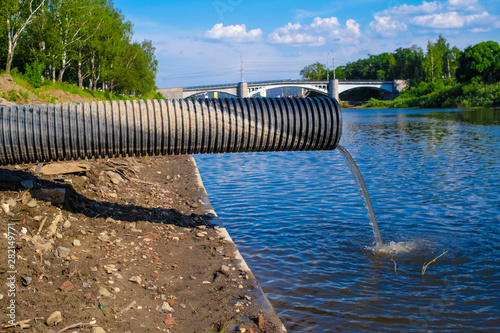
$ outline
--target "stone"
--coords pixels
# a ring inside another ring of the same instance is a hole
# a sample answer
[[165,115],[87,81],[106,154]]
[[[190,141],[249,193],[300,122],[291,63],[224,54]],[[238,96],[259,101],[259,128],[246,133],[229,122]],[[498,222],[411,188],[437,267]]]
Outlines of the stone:
[[24,277],[21,277],[22,284],[23,286],[27,286],[31,284],[32,280],[32,278],[28,276]]
[[98,235],[98,239],[102,241],[103,242],[109,242],[109,235],[105,233],[101,233],[99,237]]
[[133,276],[128,280],[131,282],[138,283],[136,284],[141,284],[142,280],[140,276]]
[[166,312],[174,312],[174,310],[170,305],[168,302],[163,302],[162,306],[161,307],[162,310]]
[[103,267],[107,273],[108,274],[112,274],[112,273],[117,271],[116,265],[112,264],[107,264],[109,265],[104,265]]
[[3,210],[6,214],[9,214],[10,212],[10,208],[9,204],[5,203],[2,203],[1,206]]
[[108,297],[112,295],[111,294],[107,289],[108,288],[102,287],[101,287],[98,292],[100,296],[104,297]]
[[224,265],[222,265],[219,271],[223,274],[227,276],[230,274],[230,268],[228,266]]
[[69,220],[65,220],[64,224],[63,222],[63,227],[66,228],[70,228],[71,226],[71,222]]
[[116,223],[118,222],[114,219],[110,217],[106,218],[105,222],[110,223]]
[[37,207],[37,201],[35,200],[31,200],[26,204],[29,208],[33,208]]
[[95,326],[95,327],[92,328],[91,333],[106,333],[106,332],[103,328]]
[[166,317],[165,321],[164,319],[164,324],[167,325],[174,325],[175,323],[175,319],[169,314],[167,314]]
[[35,185],[33,180],[23,180],[22,182],[21,180],[21,185],[27,189],[32,189],[34,186]]
[[60,311],[54,311],[46,320],[46,325],[51,326],[55,326],[60,323],[62,322],[62,315]]
[[68,280],[66,280],[60,287],[59,285],[59,289],[63,291],[63,292],[67,292],[71,291],[74,287],[74,285]]
[[115,184],[121,184],[119,183],[124,182],[124,179],[118,174],[112,171],[108,171],[110,170],[104,172],[109,176],[112,183]]
[[77,247],[81,246],[81,243],[78,239],[74,239],[73,244],[73,246]]
[[259,328],[262,328],[264,325],[264,318],[263,314],[261,314],[256,318],[256,322]]
[[49,227],[47,232],[47,236],[50,237],[56,234],[58,230],[58,225],[63,219],[62,215],[61,214],[57,214]]
[[56,253],[57,257],[61,258],[65,258],[69,256],[71,252],[71,250],[70,249],[65,247],[59,246],[58,248],[57,246]]

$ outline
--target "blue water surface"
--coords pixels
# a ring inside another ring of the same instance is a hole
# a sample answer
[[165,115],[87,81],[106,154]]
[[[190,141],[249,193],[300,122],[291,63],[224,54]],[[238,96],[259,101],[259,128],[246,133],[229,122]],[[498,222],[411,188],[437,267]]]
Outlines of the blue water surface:
[[500,332],[500,129],[500,110],[344,110],[341,145],[350,152],[360,169],[371,196],[383,241],[390,250],[382,253],[374,249],[374,238],[362,200],[349,169],[337,151],[199,155],[195,157],[212,204],[278,313],[289,332],[377,331],[382,332],[411,331]]

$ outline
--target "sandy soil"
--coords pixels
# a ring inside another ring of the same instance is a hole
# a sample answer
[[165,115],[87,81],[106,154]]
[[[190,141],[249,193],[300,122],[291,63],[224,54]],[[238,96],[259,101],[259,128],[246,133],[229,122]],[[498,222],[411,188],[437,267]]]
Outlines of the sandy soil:
[[[252,274],[241,268],[234,244],[226,242],[217,226],[202,186],[196,177],[196,166],[190,156],[170,156],[109,159],[63,163],[55,163],[56,175],[40,164],[0,167],[0,219],[1,223],[0,246],[0,328],[6,332],[272,332],[279,330],[264,314],[256,302],[258,287]],[[8,308],[13,300],[16,306],[14,312]],[[61,172],[60,165],[67,165],[69,169]],[[9,321],[16,325],[9,328]]]

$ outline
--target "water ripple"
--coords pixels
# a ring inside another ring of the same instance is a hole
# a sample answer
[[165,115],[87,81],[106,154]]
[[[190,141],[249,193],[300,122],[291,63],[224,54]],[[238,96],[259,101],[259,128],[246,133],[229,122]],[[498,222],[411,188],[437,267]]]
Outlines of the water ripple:
[[[500,189],[499,185],[500,141],[499,110],[492,117],[464,112],[431,112],[423,110],[371,110],[367,111],[345,111],[342,145],[348,149],[359,166],[372,199],[384,245],[380,252],[375,250],[373,236],[363,204],[349,170],[337,152],[257,153],[195,156],[212,203],[283,321],[289,332],[376,331],[383,332],[462,331],[500,331],[500,264],[497,258],[500,254]],[[483,119],[494,119],[490,126]],[[428,263],[424,275],[421,270]]]

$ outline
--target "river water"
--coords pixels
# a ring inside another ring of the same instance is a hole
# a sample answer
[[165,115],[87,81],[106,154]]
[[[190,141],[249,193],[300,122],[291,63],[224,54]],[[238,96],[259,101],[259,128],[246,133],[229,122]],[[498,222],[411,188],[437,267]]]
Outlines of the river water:
[[341,145],[349,151],[358,165],[372,199],[385,251],[377,251],[364,205],[348,167],[338,151],[196,155],[196,160],[211,202],[289,332],[333,332],[337,331],[420,332],[500,332],[500,110],[469,111],[445,110],[344,110]]

